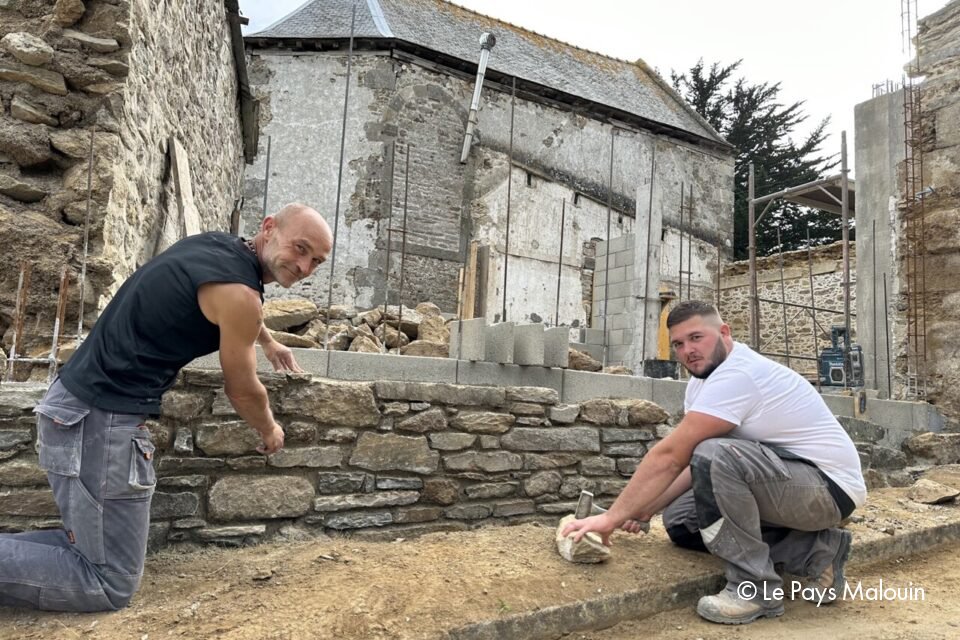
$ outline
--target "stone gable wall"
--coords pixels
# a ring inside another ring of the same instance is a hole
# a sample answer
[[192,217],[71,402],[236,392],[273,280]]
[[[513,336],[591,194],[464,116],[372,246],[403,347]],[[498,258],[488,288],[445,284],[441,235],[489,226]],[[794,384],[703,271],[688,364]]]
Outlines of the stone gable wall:
[[[88,327],[122,281],[137,267],[187,232],[178,184],[191,185],[194,223],[202,230],[228,230],[235,199],[239,197],[242,162],[236,72],[223,0],[180,0],[171,3],[152,0],[8,0],[0,3],[0,233],[8,241],[0,259],[0,331],[5,351],[12,343],[11,323],[21,261],[33,264],[27,315],[26,354],[49,352],[61,269],[66,265],[72,278],[66,318],[71,339],[77,324],[79,293],[77,285],[83,254],[91,132],[95,131],[90,191],[90,239],[85,290],[85,320]],[[179,167],[182,176],[178,182],[172,166],[171,139],[182,148],[189,167]]]

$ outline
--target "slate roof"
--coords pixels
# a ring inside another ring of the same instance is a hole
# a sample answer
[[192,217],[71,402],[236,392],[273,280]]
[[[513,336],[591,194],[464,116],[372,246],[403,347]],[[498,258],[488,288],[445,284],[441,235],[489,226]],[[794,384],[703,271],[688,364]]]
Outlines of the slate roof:
[[[444,0],[356,0],[355,38],[405,42],[471,63],[475,66],[479,56],[479,35],[486,30],[497,38],[488,62],[488,79],[496,73],[524,80],[677,129],[728,148],[728,144],[652,70],[641,61],[632,63],[588,51],[458,6]],[[246,35],[246,41],[256,46],[270,40],[328,40],[349,38],[353,0],[311,0],[289,15],[258,33]]]

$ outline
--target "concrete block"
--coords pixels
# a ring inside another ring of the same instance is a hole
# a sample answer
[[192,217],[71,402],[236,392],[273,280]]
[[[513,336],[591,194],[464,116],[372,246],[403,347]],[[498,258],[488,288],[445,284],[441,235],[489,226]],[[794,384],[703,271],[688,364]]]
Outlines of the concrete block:
[[566,370],[564,375],[561,396],[561,403],[577,403],[596,398],[611,398],[652,399],[652,383],[651,379],[632,376],[616,375]]
[[544,366],[544,327],[542,323],[516,325],[514,329],[514,344],[513,363],[520,365]]
[[448,358],[437,358],[340,351],[332,351],[330,355],[330,377],[334,379],[356,381],[387,380],[414,382],[448,382],[456,377],[456,361]]
[[595,256],[598,258],[606,255],[607,251],[607,241],[598,241],[595,246]]
[[514,347],[515,324],[512,322],[503,322],[485,327],[485,361],[503,364],[509,364],[513,363]]
[[629,313],[633,311],[627,308],[627,301],[632,299],[626,297],[607,299],[606,314],[614,314]]
[[607,344],[610,346],[622,345],[625,344],[624,339],[624,329],[613,329],[609,328],[611,326],[608,321],[608,336]]
[[628,273],[626,267],[611,268],[607,273],[606,279],[608,283],[612,285],[618,283],[627,281],[628,279],[632,279],[632,273]]
[[548,367],[566,368],[568,366],[569,352],[569,329],[565,327],[553,327],[545,330],[543,340],[544,347],[543,364]]
[[609,285],[607,297],[610,299],[632,296],[634,291],[635,283],[634,281],[629,281]]
[[448,324],[451,330],[450,357],[456,359],[472,361],[482,361],[485,357],[485,341],[486,321],[485,317],[473,319]]
[[499,364],[487,362],[472,362],[460,361],[456,380],[457,384],[504,387],[517,386],[529,386],[555,389],[559,394],[562,388],[563,370],[555,368],[528,366],[522,366],[511,364]]
[[[292,348],[293,353],[299,365],[308,373],[325,375],[328,351],[321,349]],[[188,364],[186,368],[210,369],[221,370],[218,351],[196,359]],[[261,348],[257,345],[256,349],[257,357],[257,372],[273,372],[274,368],[264,355]]]
[[615,254],[615,263],[616,267],[631,267],[635,262],[635,251],[632,247],[624,251]]
[[607,365],[624,364],[628,356],[631,349],[630,345],[624,344],[626,345],[617,345],[608,347],[607,358]]
[[603,345],[603,330],[595,328],[581,328],[580,337],[580,342],[586,344]]
[[626,330],[628,329],[632,330],[634,319],[632,314],[622,313],[612,314],[608,316],[608,327],[612,329],[622,329]]
[[[607,242],[607,249],[611,254],[614,253],[623,251],[629,247],[633,246],[633,234],[626,234],[621,236],[609,239]],[[628,238],[631,242],[627,242]]]
[[683,412],[687,382],[667,379],[650,379],[652,391],[652,401],[657,404],[671,415],[675,415]]

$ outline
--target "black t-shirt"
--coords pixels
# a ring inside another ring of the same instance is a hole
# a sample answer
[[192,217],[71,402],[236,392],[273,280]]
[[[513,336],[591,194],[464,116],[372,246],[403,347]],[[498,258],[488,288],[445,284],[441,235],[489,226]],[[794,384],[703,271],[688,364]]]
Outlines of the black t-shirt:
[[60,372],[61,381],[69,391],[92,406],[107,411],[131,414],[159,414],[162,394],[172,386],[180,369],[194,359],[219,350],[220,328],[208,321],[201,311],[197,297],[198,288],[207,282],[242,283],[263,294],[262,273],[258,259],[239,237],[219,232],[209,232],[188,237],[178,242],[137,270],[120,288],[106,308],[87,338]]

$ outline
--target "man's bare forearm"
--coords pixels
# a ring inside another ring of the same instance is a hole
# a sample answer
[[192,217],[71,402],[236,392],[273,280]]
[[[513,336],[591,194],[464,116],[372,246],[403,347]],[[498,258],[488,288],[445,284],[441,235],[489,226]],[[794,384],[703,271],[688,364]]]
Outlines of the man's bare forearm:
[[690,468],[688,465],[677,477],[673,482],[649,507],[649,508],[639,515],[640,521],[647,521],[655,515],[662,511],[681,495],[692,487]]
[[610,518],[619,526],[627,520],[655,513],[652,509],[658,505],[663,495],[671,488],[685,469],[668,455],[664,455],[654,449],[644,457],[626,486],[608,511]]
[[270,406],[268,394],[266,389],[258,380],[257,387],[243,393],[226,391],[228,398],[240,417],[260,433],[266,433],[272,430],[275,422]]

